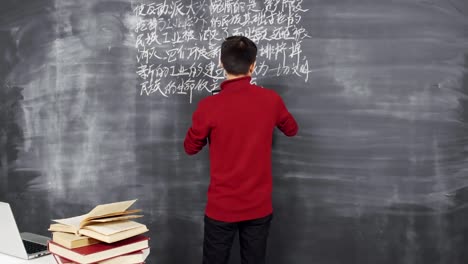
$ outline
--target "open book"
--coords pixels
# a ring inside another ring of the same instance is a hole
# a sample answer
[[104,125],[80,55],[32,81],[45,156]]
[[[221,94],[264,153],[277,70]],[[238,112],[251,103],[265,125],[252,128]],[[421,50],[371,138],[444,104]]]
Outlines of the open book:
[[132,200],[128,201],[99,205],[97,206],[87,214],[64,219],[53,220],[57,224],[51,224],[49,230],[53,232],[61,232],[72,233],[78,235],[84,235],[104,242],[111,243],[125,239],[149,231],[145,225],[130,220],[142,217],[142,215],[134,215],[142,210],[128,210],[129,207],[134,204],[136,200]]

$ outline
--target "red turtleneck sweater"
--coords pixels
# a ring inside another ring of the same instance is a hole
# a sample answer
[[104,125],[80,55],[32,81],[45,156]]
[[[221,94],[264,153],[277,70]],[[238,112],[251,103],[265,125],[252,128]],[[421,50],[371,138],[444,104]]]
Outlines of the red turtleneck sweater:
[[259,87],[250,83],[252,77],[243,77],[225,81],[221,85],[221,92],[216,95],[207,97],[200,101],[197,110],[193,113],[192,124],[187,133],[184,143],[185,152],[190,155],[197,154],[209,140],[210,168],[210,184],[208,190],[208,200],[206,208],[206,215],[215,220],[227,222],[235,222],[260,218],[272,214],[272,175],[271,154],[273,129],[277,126],[286,136],[294,136],[298,130],[298,126],[294,118],[288,111],[281,97],[274,91]]

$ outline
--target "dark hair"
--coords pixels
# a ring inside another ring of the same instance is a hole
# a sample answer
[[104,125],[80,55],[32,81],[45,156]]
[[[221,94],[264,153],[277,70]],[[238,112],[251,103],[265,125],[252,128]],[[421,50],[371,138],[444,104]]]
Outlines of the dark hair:
[[246,37],[242,36],[230,36],[224,41],[221,46],[221,61],[226,72],[230,74],[236,75],[247,74],[251,65],[256,61],[257,49],[255,43]]

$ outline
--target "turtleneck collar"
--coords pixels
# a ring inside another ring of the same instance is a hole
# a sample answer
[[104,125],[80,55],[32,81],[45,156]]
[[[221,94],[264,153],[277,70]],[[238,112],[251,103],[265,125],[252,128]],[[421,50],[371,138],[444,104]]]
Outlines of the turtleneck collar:
[[233,79],[223,81],[220,86],[221,88],[221,90],[227,90],[236,87],[242,87],[250,84],[252,77],[250,76],[244,76],[246,77],[241,77]]

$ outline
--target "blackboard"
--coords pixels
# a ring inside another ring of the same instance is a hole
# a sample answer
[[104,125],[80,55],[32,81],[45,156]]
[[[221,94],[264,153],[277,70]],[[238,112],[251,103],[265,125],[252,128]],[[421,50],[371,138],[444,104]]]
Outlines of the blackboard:
[[[173,0],[143,1],[31,0],[25,1],[3,0],[0,7],[0,200],[11,203],[20,228],[46,235],[50,219],[72,216],[88,211],[96,204],[138,198],[136,206],[146,212],[143,221],[151,230],[151,257],[147,263],[200,263],[203,228],[203,212],[209,176],[208,154],[206,150],[194,157],[185,156],[182,143],[196,104],[222,81],[223,73],[218,66],[219,44],[226,35],[243,34],[257,41],[259,53],[254,82],[279,92],[300,125],[299,136],[288,139],[275,132],[273,152],[274,201],[275,215],[268,248],[268,263],[388,263],[423,264],[438,263],[467,263],[468,253],[468,2],[461,0],[440,1],[436,0],[391,1],[379,0],[278,0],[266,1],[244,0]],[[235,245],[230,263],[239,263],[238,249]]]

